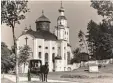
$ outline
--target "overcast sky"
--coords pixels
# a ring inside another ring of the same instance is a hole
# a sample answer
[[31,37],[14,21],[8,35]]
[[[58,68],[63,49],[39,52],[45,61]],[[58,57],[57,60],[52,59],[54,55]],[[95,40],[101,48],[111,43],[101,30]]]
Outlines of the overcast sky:
[[[68,21],[68,25],[70,28],[70,44],[72,45],[72,49],[78,47],[79,45],[78,40],[79,42],[77,35],[80,29],[84,32],[86,33],[87,31],[87,24],[91,19],[98,23],[101,22],[102,17],[98,15],[96,10],[89,6],[91,5],[90,1],[63,1],[63,6],[65,9],[65,15]],[[49,18],[49,19],[51,22],[51,30],[52,32],[57,23],[57,19],[60,14],[59,15],[58,8],[59,10],[61,3],[60,5],[60,1],[31,1],[29,2],[28,3],[28,7],[30,10],[31,11],[26,14],[26,19],[22,21],[21,20],[21,24],[16,26],[16,31],[15,29],[16,37],[17,37],[21,34],[25,27],[26,25],[29,29],[29,25],[31,25],[31,27],[34,31],[36,28],[35,22],[37,18],[41,16],[42,12],[43,9],[44,11],[44,15]],[[2,25],[1,34],[1,41],[5,42],[9,47],[13,45],[12,38],[12,33],[11,28],[4,25]]]

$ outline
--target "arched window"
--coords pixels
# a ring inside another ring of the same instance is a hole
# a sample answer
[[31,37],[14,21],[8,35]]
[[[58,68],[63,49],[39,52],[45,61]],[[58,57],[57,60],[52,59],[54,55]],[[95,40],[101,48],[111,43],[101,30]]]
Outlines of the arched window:
[[55,48],[56,47],[52,47],[53,51]]
[[45,62],[48,62],[48,53],[45,53]]
[[39,52],[38,55],[39,58],[41,58],[41,52]]
[[38,47],[41,48],[41,46]]
[[54,64],[55,61],[55,53],[52,54],[52,60]]
[[63,48],[66,49],[66,47]]
[[48,47],[45,47],[45,49],[48,49]]
[[71,57],[70,56],[70,52],[67,52],[67,64],[70,64]]

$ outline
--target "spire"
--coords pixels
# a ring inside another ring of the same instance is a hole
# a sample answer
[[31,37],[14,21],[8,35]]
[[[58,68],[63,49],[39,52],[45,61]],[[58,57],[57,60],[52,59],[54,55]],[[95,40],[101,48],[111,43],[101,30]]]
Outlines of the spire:
[[64,15],[64,12],[65,10],[62,5],[62,0],[61,2],[61,6],[59,10],[59,12],[62,14],[60,15]]

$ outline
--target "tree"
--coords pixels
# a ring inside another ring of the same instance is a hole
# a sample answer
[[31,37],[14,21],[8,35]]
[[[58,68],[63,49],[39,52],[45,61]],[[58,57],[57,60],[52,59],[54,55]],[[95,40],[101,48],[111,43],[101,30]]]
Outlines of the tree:
[[78,57],[78,56],[80,52],[80,48],[76,48],[73,52],[74,57],[71,59],[71,64],[76,63],[80,63],[81,61],[80,62],[80,57]]
[[80,52],[80,48],[75,48],[77,49],[73,50],[74,57],[76,57],[76,54],[77,56]]
[[[99,60],[100,59],[104,59],[112,57],[109,55],[113,55],[111,54],[111,50],[113,49],[113,41],[112,43],[113,39],[113,24],[112,26],[113,18],[113,2],[109,0],[109,1],[104,0],[102,1],[103,0],[99,1],[91,0],[91,7],[92,7],[97,10],[98,15],[104,16],[103,17],[102,24],[101,22],[98,26],[98,30],[97,39],[98,41],[95,42],[95,56],[96,54],[98,59],[98,56],[99,57]],[[100,56],[99,56],[98,55],[102,55]]]
[[1,42],[1,56],[10,56],[11,54],[11,50],[8,49],[7,45],[3,42]]
[[[86,48],[87,54],[88,52],[88,48],[87,43],[85,39],[85,35],[83,31],[81,29],[78,34],[78,38],[81,40],[79,41],[81,44],[80,45],[82,48],[83,44],[84,44]],[[82,42],[83,42],[84,43],[82,43]]]
[[110,58],[111,52],[110,51],[113,47],[113,37],[110,33],[107,25],[105,24],[107,23],[103,23],[97,24],[93,21],[91,20],[88,24],[87,28],[88,32],[88,35],[86,37],[88,42],[88,46],[90,54],[90,55],[94,55],[92,57],[96,59],[106,59]]
[[30,57],[30,50],[31,50],[29,46],[28,45],[24,45],[24,46],[20,48],[19,55],[19,65],[24,64],[24,68],[25,70],[25,65],[28,61]]
[[90,55],[94,55],[96,47],[95,46],[96,43],[99,37],[98,36],[99,31],[98,24],[97,24],[92,20],[91,19],[87,26],[88,33],[87,31],[88,34],[86,36],[88,44],[88,48],[89,52]]
[[102,0],[98,1],[94,0],[91,0],[91,7],[94,7],[92,8],[97,9],[97,11],[98,15],[104,16],[103,17],[103,21],[104,19],[107,23],[111,24],[111,21],[113,21],[113,2],[109,0]]
[[1,42],[1,69],[2,71],[0,72],[4,73],[8,73],[9,70],[14,68],[15,64],[15,63],[11,57],[11,50],[8,49],[7,45],[3,42]]
[[19,81],[18,70],[18,57],[16,52],[17,50],[16,39],[14,29],[15,31],[15,26],[16,24],[20,24],[20,20],[26,19],[25,18],[24,12],[25,13],[29,11],[29,9],[27,7],[27,2],[29,2],[25,0],[21,1],[17,0],[18,1],[12,1],[8,0],[4,1],[5,0],[1,1],[1,24],[4,23],[8,26],[12,28],[13,38],[14,48],[14,52],[16,59],[16,83],[20,82]]

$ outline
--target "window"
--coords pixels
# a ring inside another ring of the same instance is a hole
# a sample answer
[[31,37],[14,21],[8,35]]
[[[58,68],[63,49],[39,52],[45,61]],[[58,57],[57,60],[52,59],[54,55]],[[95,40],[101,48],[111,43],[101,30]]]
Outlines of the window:
[[64,60],[66,60],[66,53],[64,53]]
[[70,56],[70,52],[67,52],[67,64],[70,64],[71,57]]
[[48,47],[45,47],[45,49],[48,49]]
[[66,49],[66,47],[63,48]]
[[39,52],[38,55],[39,58],[41,58],[41,52]]
[[55,47],[52,47],[52,49],[55,49]]
[[52,60],[54,64],[55,61],[55,53],[52,54]]
[[38,47],[41,48],[41,46]]
[[48,62],[48,53],[45,53],[45,62]]

